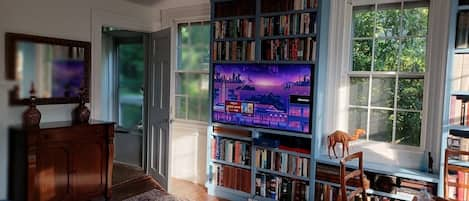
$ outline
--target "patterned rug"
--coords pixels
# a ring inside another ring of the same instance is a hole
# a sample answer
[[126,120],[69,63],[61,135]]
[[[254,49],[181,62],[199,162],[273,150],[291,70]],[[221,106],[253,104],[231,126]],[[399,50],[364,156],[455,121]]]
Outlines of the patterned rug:
[[153,189],[153,190],[134,196],[124,200],[125,201],[191,201],[187,199],[177,198],[176,196],[170,195],[165,192],[159,190]]

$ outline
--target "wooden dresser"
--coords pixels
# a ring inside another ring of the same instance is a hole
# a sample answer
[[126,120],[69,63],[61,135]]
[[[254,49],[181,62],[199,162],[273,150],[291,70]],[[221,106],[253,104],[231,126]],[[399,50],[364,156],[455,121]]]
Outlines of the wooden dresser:
[[114,123],[92,121],[88,124],[75,125],[70,122],[54,122],[41,124],[39,128],[30,128],[26,129],[19,126],[10,128],[9,138],[10,142],[9,193],[10,200],[21,201],[84,201],[92,199],[104,199],[109,200],[111,196],[112,176],[112,169],[114,150],[113,140],[114,136]]

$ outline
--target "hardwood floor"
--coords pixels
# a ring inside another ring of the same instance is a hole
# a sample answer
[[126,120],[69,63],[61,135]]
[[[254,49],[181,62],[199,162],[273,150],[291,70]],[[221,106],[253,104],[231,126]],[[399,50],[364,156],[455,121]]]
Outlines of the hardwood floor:
[[[124,164],[114,163],[113,180],[113,185],[112,190],[113,192],[112,201],[121,201],[130,197],[155,189],[159,190],[164,191],[158,183],[150,176],[144,174],[143,170],[130,166]],[[175,195],[180,198],[184,198],[188,199],[192,201],[227,201],[213,196],[209,196],[204,186],[187,181],[173,178],[171,180],[171,185],[169,194]]]
[[169,193],[177,196],[182,198],[186,198],[191,200],[194,201],[226,201],[226,200],[212,196],[208,195],[208,194],[204,186],[187,181],[174,178],[171,178],[171,184],[170,191]]

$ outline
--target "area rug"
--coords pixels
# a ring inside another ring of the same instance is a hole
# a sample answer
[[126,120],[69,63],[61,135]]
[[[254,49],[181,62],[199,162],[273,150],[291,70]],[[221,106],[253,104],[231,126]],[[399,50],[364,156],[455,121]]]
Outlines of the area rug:
[[168,193],[158,190],[154,189],[144,193],[134,196],[124,200],[122,201],[189,201],[191,200],[179,198],[175,196],[167,194]]

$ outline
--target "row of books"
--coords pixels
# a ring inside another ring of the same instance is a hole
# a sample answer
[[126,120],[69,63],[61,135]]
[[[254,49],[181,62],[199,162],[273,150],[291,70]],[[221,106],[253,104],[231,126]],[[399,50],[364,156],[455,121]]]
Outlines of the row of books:
[[[335,201],[340,200],[339,195],[340,197],[340,188],[331,185],[319,183],[316,183],[315,188],[315,201]],[[399,199],[393,199],[388,197],[375,195],[367,195],[367,197],[366,201],[399,201]],[[355,201],[362,201],[361,195],[359,195],[355,197]]]
[[250,149],[251,145],[245,142],[223,138],[218,136],[214,136],[211,141],[212,150],[211,154],[213,159],[220,160],[243,165],[250,165],[250,153],[251,153]]
[[450,184],[465,185],[469,185],[469,173],[466,173],[462,171],[456,171],[451,174],[449,174],[448,177],[448,183],[451,185],[448,185],[448,194],[450,199],[463,200],[469,200],[469,188],[466,188],[462,186],[458,186],[452,185]]
[[214,24],[214,35],[215,39],[236,38],[250,38],[254,37],[255,24],[252,19],[234,19],[236,20],[232,20],[216,21]]
[[[453,135],[452,136],[451,131],[447,139],[447,148],[457,150],[465,151],[469,151],[469,138],[466,138]],[[451,159],[465,161],[469,161],[469,156],[465,155],[461,155],[459,156],[452,156]]]
[[210,179],[211,183],[215,185],[224,187],[249,193],[251,192],[251,174],[250,170],[243,169],[230,166],[226,165],[220,165],[217,164],[209,166],[211,169]]
[[316,32],[316,14],[312,13],[302,13],[300,14],[296,14],[279,16],[269,17],[262,17],[260,20],[260,36],[285,36],[303,34],[308,34]]
[[226,41],[224,42],[214,42],[213,45],[213,51],[212,56],[215,61],[219,60],[232,61],[254,61],[255,59],[255,43],[254,41],[250,42],[246,41],[234,41],[228,42],[230,41]]
[[469,48],[469,12],[459,12],[458,15],[456,35],[456,48]]
[[274,1],[264,0],[262,2],[262,10],[260,10],[264,13],[269,12],[275,12],[291,10],[302,10],[312,8],[317,8],[318,6],[318,0],[278,0]]
[[270,170],[293,175],[305,177],[309,177],[309,162],[310,162],[308,158],[304,158],[284,153],[277,152],[264,149],[256,149],[256,167],[258,168]]
[[255,184],[256,184],[255,188],[255,192],[257,196],[267,197],[274,200],[285,201],[305,201],[309,200],[309,186],[307,182],[281,177],[276,176],[268,174],[256,174]]
[[278,61],[282,60],[291,61],[316,61],[316,41],[311,37],[300,39],[297,38],[295,39],[273,40],[267,40],[263,41],[262,47],[263,51],[263,59],[265,60]]
[[450,107],[450,124],[452,125],[456,125],[469,126],[469,102],[465,102],[464,100],[460,99],[456,96],[451,96]]

